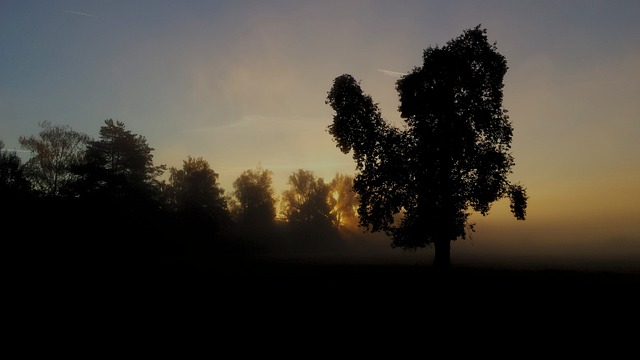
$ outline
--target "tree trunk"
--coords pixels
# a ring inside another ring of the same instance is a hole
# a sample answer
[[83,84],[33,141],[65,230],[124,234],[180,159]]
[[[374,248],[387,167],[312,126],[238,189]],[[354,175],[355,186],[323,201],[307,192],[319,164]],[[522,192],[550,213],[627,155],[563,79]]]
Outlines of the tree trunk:
[[434,242],[435,246],[434,265],[435,270],[443,272],[447,272],[450,268],[450,247],[451,241],[445,238],[441,240],[437,240]]

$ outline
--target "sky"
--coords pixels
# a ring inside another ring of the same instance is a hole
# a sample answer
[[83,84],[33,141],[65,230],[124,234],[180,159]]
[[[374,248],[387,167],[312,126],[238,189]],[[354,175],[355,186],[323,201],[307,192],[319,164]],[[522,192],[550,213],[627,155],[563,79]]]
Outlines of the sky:
[[287,177],[301,167],[330,182],[336,173],[356,175],[353,158],[340,152],[326,130],[334,113],[324,101],[334,78],[347,72],[360,81],[364,92],[371,95],[389,123],[400,124],[395,83],[400,75],[421,64],[423,49],[443,44],[479,24],[507,61],[503,102],[514,128],[512,151],[516,164],[510,179],[526,186],[529,195],[528,220],[514,220],[505,201],[498,201],[486,218],[474,213],[470,220],[477,223],[473,238],[455,242],[451,254],[470,254],[477,259],[499,256],[527,258],[533,254],[591,259],[601,256],[640,263],[640,87],[640,2],[634,0],[444,1],[244,1],[146,1],[31,1],[1,0],[0,5],[0,137],[7,149],[21,150],[17,138],[39,134],[41,121],[64,125],[95,138],[107,118],[122,121],[128,130],[145,137],[153,149],[154,163],[180,168],[188,156],[204,158],[219,175],[220,186],[231,194],[233,182],[243,171],[260,167],[271,170],[277,194],[287,188]]

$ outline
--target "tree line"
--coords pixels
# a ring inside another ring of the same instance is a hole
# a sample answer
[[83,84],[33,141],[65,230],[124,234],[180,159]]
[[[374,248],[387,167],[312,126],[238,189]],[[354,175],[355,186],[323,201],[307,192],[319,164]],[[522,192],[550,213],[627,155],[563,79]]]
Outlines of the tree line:
[[[219,176],[205,159],[189,155],[180,168],[153,164],[153,150],[144,136],[132,133],[123,122],[107,119],[99,130],[99,137],[94,139],[65,125],[55,125],[47,121],[39,123],[41,130],[37,136],[20,136],[19,141],[21,148],[30,152],[31,156],[24,163],[15,151],[6,150],[0,140],[0,198],[4,200],[1,215],[7,225],[36,229],[30,237],[42,239],[63,235],[65,239],[103,242],[125,253],[128,247],[136,252],[160,249],[166,253],[176,253],[193,246],[199,251],[214,251],[212,244],[249,237],[269,238],[268,234],[285,226],[299,230],[299,237],[308,231],[316,234],[320,228],[324,234],[357,225],[357,195],[352,191],[353,177],[338,173],[329,183],[310,170],[299,169],[289,175],[289,188],[279,196],[273,190],[272,171],[260,167],[246,170],[233,182],[233,189],[228,195],[218,182]],[[160,179],[168,171],[168,179]]]

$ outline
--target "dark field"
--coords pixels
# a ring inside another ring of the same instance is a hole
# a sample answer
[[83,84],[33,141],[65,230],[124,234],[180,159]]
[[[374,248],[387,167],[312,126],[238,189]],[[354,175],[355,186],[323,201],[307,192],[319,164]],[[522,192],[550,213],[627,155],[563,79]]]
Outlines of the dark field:
[[595,321],[613,326],[640,321],[640,263],[632,257],[623,260],[612,258],[599,262],[562,259],[520,259],[516,257],[486,258],[464,257],[453,254],[450,272],[437,272],[431,267],[432,253],[424,253],[418,256],[377,257],[335,256],[262,256],[242,254],[211,257],[195,252],[190,256],[117,260],[102,257],[97,261],[76,257],[47,257],[50,261],[21,261],[10,274],[7,293],[11,304],[29,310],[19,313],[46,319],[51,317],[84,322],[144,322],[145,326],[167,322],[204,322],[207,326],[246,327],[260,326],[265,332],[274,324],[284,323],[304,328],[320,323],[335,326],[343,322],[359,327],[391,322],[403,326],[418,320],[426,325],[436,319],[451,321],[451,327],[460,321],[486,324],[496,321],[514,326],[535,323],[547,326],[585,324]]
[[546,327],[545,333],[555,333],[571,328],[588,332],[597,323],[599,332],[605,324],[620,330],[620,324],[640,320],[640,275],[636,273],[534,269],[495,268],[476,266],[453,266],[449,274],[437,273],[430,265],[382,264],[361,263],[350,264],[305,260],[285,260],[229,264],[204,268],[185,267],[175,264],[159,269],[148,269],[120,284],[112,284],[119,303],[146,315],[158,313],[189,318],[214,319],[218,322],[234,327],[256,326],[270,333],[277,324],[289,324],[295,327],[285,330],[292,332],[315,330],[321,324],[332,327],[338,333],[356,329],[367,331],[392,324],[386,331],[408,331],[418,324],[428,327],[443,323],[452,328],[461,323],[469,323],[486,331],[497,323],[511,327],[499,329],[508,332],[535,325]]
[[36,282],[32,284],[36,288],[41,285],[52,293],[94,291],[117,295],[143,297],[160,293],[162,298],[229,300],[274,301],[294,297],[313,302],[338,299],[371,302],[393,302],[467,299],[472,302],[482,299],[490,300],[517,296],[524,301],[559,302],[576,300],[583,304],[595,302],[605,303],[619,298],[621,305],[634,299],[640,308],[640,263],[633,259],[618,260],[614,259],[579,263],[576,259],[500,259],[488,260],[459,259],[453,262],[449,271],[440,273],[431,266],[432,256],[426,254],[419,260],[401,261],[397,259],[320,257],[246,257],[185,259],[134,261],[67,262],[58,264],[47,263],[48,269],[35,267],[21,272]]
[[556,269],[552,267],[528,268],[515,268],[511,266],[462,265],[453,264],[449,272],[445,273],[435,271],[427,260],[424,264],[379,263],[346,263],[314,259],[242,261],[203,267],[168,264],[155,268],[146,269],[122,283],[123,288],[144,296],[159,291],[180,298],[205,299],[234,306],[246,302],[268,304],[286,310],[289,303],[291,309],[319,304],[323,309],[359,306],[365,308],[369,306],[382,308],[427,307],[439,304],[470,306],[527,306],[559,308],[575,305],[579,308],[611,306],[618,310],[625,308],[640,308],[640,273],[635,271],[584,270]]
[[17,329],[39,325],[47,332],[60,333],[59,326],[71,326],[74,339],[87,339],[91,345],[97,338],[104,347],[102,334],[131,341],[151,333],[169,337],[191,334],[204,344],[212,340],[228,348],[242,340],[250,350],[254,341],[278,341],[270,344],[294,351],[291,346],[327,347],[367,336],[382,338],[405,336],[420,342],[437,327],[438,338],[445,337],[442,331],[463,332],[462,336],[487,339],[497,334],[533,344],[539,341],[533,335],[559,342],[569,332],[599,337],[612,333],[633,335],[624,328],[636,325],[640,317],[640,272],[627,272],[556,270],[551,268],[521,269],[510,267],[453,264],[449,273],[436,273],[427,258],[424,264],[385,263],[369,261],[347,263],[322,259],[243,259],[222,260],[204,265],[178,261],[147,263],[143,266],[123,263],[92,267],[93,271],[68,267],[63,271],[40,272],[6,294],[13,301],[10,306],[20,318]]

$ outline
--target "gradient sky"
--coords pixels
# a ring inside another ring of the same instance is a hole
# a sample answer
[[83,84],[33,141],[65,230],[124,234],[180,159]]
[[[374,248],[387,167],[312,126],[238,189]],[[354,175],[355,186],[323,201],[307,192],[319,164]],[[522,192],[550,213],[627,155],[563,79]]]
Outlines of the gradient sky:
[[332,119],[332,111],[324,101],[335,77],[344,73],[353,75],[380,106],[386,119],[398,124],[396,76],[420,65],[422,52],[428,46],[441,45],[480,23],[510,66],[505,78],[504,103],[514,127],[513,153],[516,163],[511,180],[525,184],[530,197],[527,221],[517,221],[510,215],[507,202],[497,202],[488,217],[471,216],[478,224],[473,240],[454,246],[481,254],[507,252],[585,255],[606,254],[613,256],[640,255],[640,49],[640,1],[543,1],[192,1],[27,1],[1,0],[0,5],[0,138],[8,149],[19,149],[18,136],[38,135],[40,121],[69,126],[96,139],[105,119],[121,120],[132,133],[143,135],[154,150],[154,163],[177,167],[189,156],[204,158],[219,175],[220,184],[228,194],[240,172],[260,166],[273,171],[277,193],[285,189],[288,175],[299,168],[309,169],[329,181],[336,173],[355,174],[352,158],[339,152],[326,130]]

